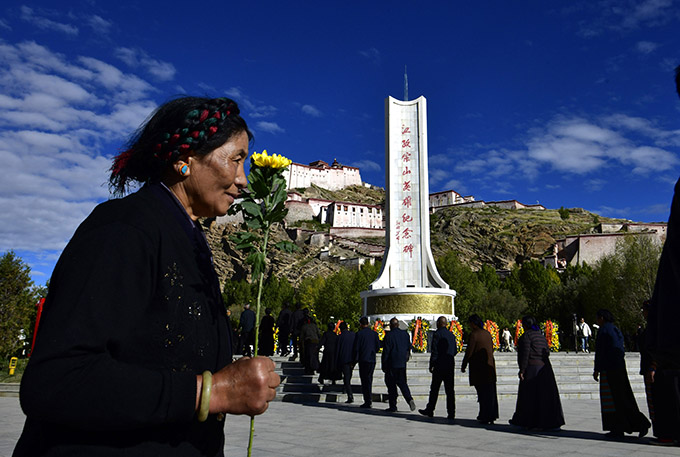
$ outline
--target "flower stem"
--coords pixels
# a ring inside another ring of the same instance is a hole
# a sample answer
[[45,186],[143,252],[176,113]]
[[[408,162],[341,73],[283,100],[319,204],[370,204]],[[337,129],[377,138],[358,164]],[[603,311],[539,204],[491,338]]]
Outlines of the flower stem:
[[[258,279],[258,291],[256,305],[255,339],[253,356],[258,357],[259,343],[260,312],[261,308],[261,299],[263,287],[264,273],[263,270]],[[254,434],[254,427],[255,417],[251,415],[250,426],[250,431],[247,457],[251,457]],[[266,254],[270,228],[268,227],[265,228],[262,251],[264,254],[266,260]]]

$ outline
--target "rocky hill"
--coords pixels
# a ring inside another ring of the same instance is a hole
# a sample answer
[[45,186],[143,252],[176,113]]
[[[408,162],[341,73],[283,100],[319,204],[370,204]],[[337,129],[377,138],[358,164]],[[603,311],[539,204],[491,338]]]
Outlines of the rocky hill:
[[[598,223],[622,220],[602,217],[578,208],[569,209],[569,218],[563,219],[557,210],[520,209],[516,210],[488,206],[481,208],[448,207],[430,215],[431,245],[435,258],[452,250],[458,252],[462,260],[475,269],[487,263],[498,269],[510,269],[515,264],[531,258],[540,258],[551,250],[556,240],[570,234],[593,233]],[[369,257],[368,244],[360,245],[348,240],[334,240],[329,249],[309,242],[312,232],[327,232],[328,228],[316,222],[298,224],[307,230],[306,235],[294,240],[300,249],[292,254],[276,252],[272,259],[271,266],[275,275],[286,278],[295,285],[304,277],[318,275],[328,276],[342,267],[337,259]],[[212,221],[204,221],[208,238],[214,253],[215,265],[221,280],[247,278],[249,271],[241,253],[235,250],[229,236],[239,230],[237,226],[216,224]],[[335,193],[318,187],[296,190],[306,198],[318,198],[337,201],[348,201],[372,204],[384,203],[384,190],[354,186]],[[280,226],[273,235],[274,240],[290,239],[287,231]],[[384,239],[365,239],[360,241],[374,245],[384,245]],[[327,259],[320,259],[322,252],[329,255]]]

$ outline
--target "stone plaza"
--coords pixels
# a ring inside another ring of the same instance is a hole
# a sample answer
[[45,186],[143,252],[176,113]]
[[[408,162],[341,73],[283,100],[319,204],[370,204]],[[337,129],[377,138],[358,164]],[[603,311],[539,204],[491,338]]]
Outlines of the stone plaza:
[[[494,425],[481,425],[475,420],[478,410],[473,389],[467,384],[467,375],[459,372],[460,355],[455,358],[458,371],[456,378],[456,421],[452,423],[445,418],[445,400],[441,397],[433,419],[409,411],[401,396],[398,403],[399,413],[386,413],[387,403],[380,401],[385,393],[382,373],[378,364],[374,378],[374,393],[377,397],[372,409],[362,409],[356,404],[344,404],[345,396],[339,391],[339,386],[318,386],[316,376],[299,374],[298,363],[275,357],[282,382],[276,400],[271,403],[267,412],[256,419],[253,455],[286,457],[307,456],[368,456],[383,455],[404,456],[421,455],[474,457],[479,456],[676,456],[680,455],[680,447],[660,447],[648,444],[650,439],[629,435],[621,442],[607,440],[602,431],[597,383],[592,380],[592,354],[555,353],[551,356],[560,388],[566,425],[559,431],[527,431],[507,424],[515,409],[517,383],[516,378],[516,353],[497,353],[500,418]],[[25,420],[17,396],[18,386],[4,384],[0,390],[0,407],[0,457],[10,457]],[[227,416],[225,430],[227,435],[225,454],[229,456],[246,456],[250,421],[245,416]],[[427,354],[415,354],[409,364],[409,378],[418,407],[424,407],[429,377],[421,366],[427,358]],[[648,415],[640,376],[636,374],[637,353],[628,353],[626,357],[631,381],[641,411]],[[360,390],[358,375],[352,379],[356,394]]]

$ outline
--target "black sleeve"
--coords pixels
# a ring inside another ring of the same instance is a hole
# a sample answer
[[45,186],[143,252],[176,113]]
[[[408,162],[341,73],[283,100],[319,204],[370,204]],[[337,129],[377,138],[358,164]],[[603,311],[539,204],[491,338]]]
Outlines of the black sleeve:
[[35,350],[23,377],[20,396],[22,408],[28,417],[92,430],[115,429],[129,429],[170,422],[190,421],[194,415],[196,388],[195,373],[149,368],[147,364],[124,363],[115,356],[118,346],[138,323],[143,321],[154,295],[157,266],[157,247],[140,229],[120,223],[106,225],[75,236],[62,255],[52,278],[43,316],[38,332]]

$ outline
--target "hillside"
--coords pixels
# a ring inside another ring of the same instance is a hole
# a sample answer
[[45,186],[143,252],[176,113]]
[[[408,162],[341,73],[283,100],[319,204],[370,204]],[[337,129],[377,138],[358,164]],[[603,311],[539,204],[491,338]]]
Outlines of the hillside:
[[[551,251],[556,240],[570,234],[592,233],[598,222],[620,221],[599,216],[578,208],[570,209],[568,218],[563,220],[557,210],[504,209],[488,206],[483,208],[452,207],[440,210],[430,216],[432,253],[436,258],[452,250],[458,252],[462,260],[476,270],[483,264],[489,264],[498,269],[509,269],[515,264],[531,258],[540,258],[547,252]],[[325,248],[311,244],[308,236],[295,240],[300,250],[292,254],[276,252],[271,263],[275,275],[286,278],[295,285],[304,277],[316,275],[328,276],[342,267],[337,261],[320,259],[320,254]],[[240,229],[234,226],[220,226],[205,220],[208,238],[214,253],[215,265],[221,280],[229,278],[239,279],[247,277],[248,269],[241,254],[235,250],[229,236]],[[337,201],[351,201],[377,205],[384,201],[384,190],[354,186],[338,192],[334,192],[316,187],[296,190],[306,198],[318,198]],[[330,247],[329,253],[332,259],[366,257],[367,252],[352,244],[337,239]],[[274,240],[290,239],[286,231],[279,227],[273,236]],[[328,229],[317,223],[302,224],[305,228],[321,231]],[[363,241],[373,244],[384,245],[384,239],[368,239]]]

